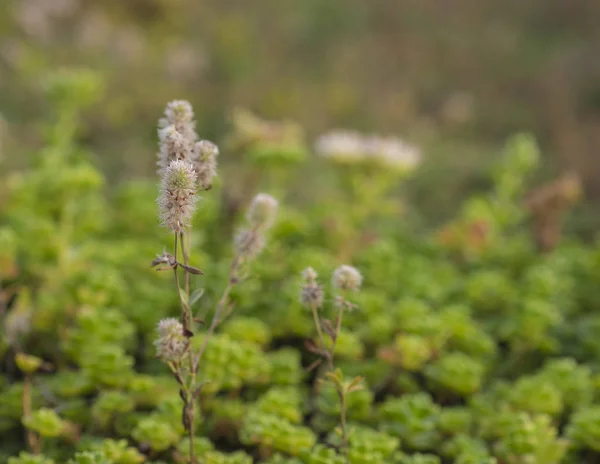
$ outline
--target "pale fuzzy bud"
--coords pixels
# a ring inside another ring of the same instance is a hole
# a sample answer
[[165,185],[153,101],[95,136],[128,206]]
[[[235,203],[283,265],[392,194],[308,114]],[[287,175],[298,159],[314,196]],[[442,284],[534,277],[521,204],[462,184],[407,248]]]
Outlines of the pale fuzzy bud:
[[161,176],[172,161],[181,160],[187,161],[193,163],[195,156],[193,148],[193,141],[185,137],[182,133],[178,131],[174,125],[169,125],[158,130],[159,143],[160,151],[159,151],[157,164],[159,168],[158,172]]
[[164,128],[170,125],[174,126],[176,130],[180,133],[193,144],[197,139],[197,135],[194,128],[195,125],[193,108],[189,102],[185,100],[173,100],[167,104],[164,114],[164,117],[159,120],[159,128]]
[[333,285],[337,288],[343,290],[358,290],[362,283],[362,276],[359,271],[355,268],[351,266],[347,265],[342,265],[335,270],[333,274]]
[[204,190],[208,189],[212,186],[212,182],[217,173],[217,157],[219,154],[219,149],[215,144],[207,140],[201,140],[194,145],[194,167],[196,171],[199,187]]
[[237,234],[234,241],[235,248],[239,256],[245,257],[250,259],[258,255],[263,249],[265,245],[265,240],[263,235],[259,231],[252,229],[242,229]]
[[247,218],[250,224],[254,227],[264,229],[270,228],[274,223],[278,207],[278,202],[275,198],[268,194],[260,193],[254,197],[247,214]]
[[311,267],[307,267],[302,273],[302,276],[305,281],[308,282],[316,281],[318,275],[315,270]]
[[181,323],[176,319],[172,318],[168,318],[160,321],[157,328],[158,336],[154,343],[158,357],[167,362],[176,362],[181,360],[186,353],[188,342],[184,334],[183,327]]
[[317,282],[317,273],[310,267],[301,272],[304,282],[300,292],[300,301],[302,305],[309,308],[314,305],[317,309],[322,306],[324,298],[324,293],[322,287]]
[[157,202],[159,207],[159,214],[161,225],[168,228],[172,232],[179,233],[191,224],[191,220],[196,207],[197,196],[196,195],[196,176],[191,164],[188,161],[178,160],[170,163],[165,171],[161,181],[160,192]]

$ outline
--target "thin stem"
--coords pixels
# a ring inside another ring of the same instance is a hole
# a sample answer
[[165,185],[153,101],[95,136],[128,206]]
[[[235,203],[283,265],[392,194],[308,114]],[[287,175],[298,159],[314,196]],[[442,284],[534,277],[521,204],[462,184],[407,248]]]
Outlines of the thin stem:
[[[315,324],[317,330],[320,343],[320,348],[324,353],[326,349],[325,339],[322,332],[320,320],[315,303],[311,303],[311,308]],[[330,356],[327,356],[327,360],[329,365],[330,370],[333,370],[333,364]]]
[[[24,381],[22,398],[23,412],[24,417],[28,417],[32,414],[31,393],[31,378],[30,374],[26,374]],[[27,428],[26,435],[27,443],[30,450],[33,454],[39,454],[41,450],[40,449],[40,443],[36,436],[35,432]]]
[[[182,231],[180,235],[182,252],[184,259],[184,263],[187,267],[190,265],[189,252],[191,246],[190,241],[190,235],[189,230],[186,237]],[[185,281],[185,292],[189,298],[190,292],[190,283],[191,273],[184,269]],[[186,307],[187,317],[187,327],[190,331],[193,326],[193,317],[192,312],[190,307]]]
[[225,307],[229,297],[229,295],[233,287],[238,281],[236,274],[239,266],[242,262],[242,258],[236,255],[231,264],[228,281],[227,285],[219,301],[209,329],[206,334],[202,344],[193,362],[194,371],[197,372],[200,361],[206,349],[209,340],[220,321],[220,317],[222,312]]
[[334,360],[336,344],[340,334],[343,316],[344,310],[345,300],[345,296],[343,293],[339,306],[339,310],[337,318],[335,332],[335,336],[332,342],[331,354],[330,355],[331,362],[331,366],[333,366],[333,360]]
[[339,394],[340,398],[341,414],[341,426],[343,445],[343,453],[346,459],[346,462],[348,462],[348,441],[346,419],[346,406],[345,393],[340,391]]
[[[178,297],[179,297],[181,310],[181,317],[184,328],[186,328],[185,310],[185,306],[184,302],[181,297],[180,284],[178,271],[178,267],[176,264],[174,268],[173,268]],[[179,234],[175,233],[174,238],[174,249],[173,253],[175,262],[177,262],[178,244],[178,235]]]
[[225,306],[230,293],[232,289],[234,284],[231,278],[230,278],[221,298],[219,302],[208,331],[207,332],[204,339],[199,351],[197,353],[193,363],[194,371],[197,371],[200,361],[202,357],[207,346],[209,340],[217,326],[218,325],[220,316]]
[[[190,445],[189,444],[190,464],[195,464],[194,434],[195,436],[194,423],[194,414],[195,404],[194,391],[196,373],[192,359],[190,349],[190,345],[188,342],[188,351],[189,365],[191,380],[186,392],[186,403],[184,406],[184,415],[189,404],[191,411],[188,429]],[[181,306],[181,318],[183,326],[186,331],[190,331],[191,325],[191,311],[183,300],[181,293],[180,281],[178,271],[178,266],[174,266],[174,271],[175,281]],[[178,238],[181,237],[181,247],[185,265],[189,265],[189,257],[185,245],[185,238],[183,232],[179,235],[175,232],[174,241],[174,258],[177,263],[178,246],[179,248]],[[184,270],[185,280],[185,292],[189,300],[190,288],[189,282],[190,276],[188,271]],[[185,385],[178,367],[176,376],[179,376],[180,384]]]

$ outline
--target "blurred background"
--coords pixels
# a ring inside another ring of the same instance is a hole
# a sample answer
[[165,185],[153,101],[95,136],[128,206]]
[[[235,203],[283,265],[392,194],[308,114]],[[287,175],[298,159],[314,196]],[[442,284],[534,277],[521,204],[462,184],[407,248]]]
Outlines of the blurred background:
[[[292,119],[303,125],[310,143],[327,130],[342,128],[398,136],[421,148],[424,163],[408,186],[408,194],[427,222],[435,223],[452,216],[465,195],[486,188],[490,181],[488,173],[508,136],[519,131],[531,132],[538,139],[545,158],[544,169],[532,186],[574,169],[584,182],[586,201],[579,206],[569,226],[582,234],[591,234],[600,224],[600,43],[600,2],[591,0],[336,0],[212,0],[1,0],[0,5],[0,112],[2,120],[2,170],[23,167],[44,142],[39,124],[51,109],[40,90],[46,73],[64,67],[90,68],[100,75],[102,98],[86,110],[78,138],[113,184],[132,177],[155,175],[156,122],[168,100],[186,98],[194,105],[200,136],[220,143],[230,130],[232,109],[247,108],[266,120]],[[222,161],[227,163],[227,151],[222,149]]]

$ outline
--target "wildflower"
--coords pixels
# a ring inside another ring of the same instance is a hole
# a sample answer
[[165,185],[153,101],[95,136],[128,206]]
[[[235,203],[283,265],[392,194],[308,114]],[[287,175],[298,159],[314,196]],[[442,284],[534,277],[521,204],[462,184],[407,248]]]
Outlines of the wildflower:
[[401,171],[413,169],[420,163],[421,155],[417,147],[411,145],[395,137],[389,137],[371,136],[365,139],[365,151],[372,160],[377,162],[386,167]]
[[363,160],[365,156],[363,138],[359,133],[343,130],[336,130],[323,135],[319,137],[316,143],[316,152],[321,156],[340,163],[350,164],[359,162]]
[[275,198],[268,194],[260,193],[254,197],[247,214],[247,218],[249,222],[254,228],[267,229],[273,225],[278,207],[278,202]]
[[333,274],[333,285],[337,288],[341,290],[358,290],[362,283],[362,276],[359,271],[355,268],[351,266],[347,265],[342,265],[335,270]]
[[174,100],[169,103],[166,108],[164,113],[164,117],[160,119],[158,124],[159,150],[158,158],[159,174],[163,174],[171,161],[178,160],[186,160],[193,163],[195,155],[194,149],[194,145],[198,137],[194,128],[194,115],[192,107],[190,103],[184,100]]
[[164,114],[165,116],[159,120],[159,129],[162,129],[171,126],[185,138],[193,144],[198,138],[194,128],[195,123],[193,110],[191,104],[185,100],[174,100],[167,104]]
[[198,185],[203,190],[207,190],[212,186],[212,182],[217,173],[217,161],[216,159],[219,154],[219,149],[215,144],[207,140],[201,140],[195,144],[194,149],[193,163],[197,176]]
[[181,360],[186,351],[188,343],[184,333],[182,324],[176,318],[167,318],[160,321],[157,328],[158,336],[154,343],[157,352],[157,356],[161,359],[167,362],[175,362]]
[[196,175],[190,162],[180,160],[170,162],[162,178],[158,200],[161,225],[168,228],[172,232],[179,233],[190,225],[193,214],[195,210],[197,198],[196,193]]
[[159,130],[158,134],[159,138],[159,151],[157,164],[159,168],[158,173],[162,175],[172,161],[183,160],[192,163],[194,160],[193,141],[185,137],[182,133],[178,131],[174,125],[169,125]]
[[313,306],[319,308],[322,306],[324,298],[324,293],[322,287],[317,282],[317,274],[313,268],[309,267],[302,272],[302,275],[304,282],[300,292],[300,301],[302,305],[309,308]]
[[413,170],[419,163],[421,159],[421,154],[418,148],[396,137],[385,137],[377,135],[364,135],[357,132],[342,130],[336,130],[323,135],[316,142],[316,152],[321,156],[343,164],[349,164],[365,162],[372,162],[399,171]]

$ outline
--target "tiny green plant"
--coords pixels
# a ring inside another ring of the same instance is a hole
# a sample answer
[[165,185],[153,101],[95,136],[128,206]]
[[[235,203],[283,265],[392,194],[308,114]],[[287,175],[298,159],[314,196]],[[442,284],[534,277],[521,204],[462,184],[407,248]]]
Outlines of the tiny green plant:
[[[316,368],[325,360],[327,368],[324,379],[319,379],[320,382],[328,382],[333,385],[337,393],[340,404],[340,421],[339,434],[342,440],[342,451],[347,461],[349,433],[347,422],[347,399],[349,394],[363,389],[363,377],[355,377],[349,381],[345,379],[341,369],[335,369],[334,359],[337,342],[341,333],[344,311],[350,311],[356,307],[348,298],[348,293],[358,290],[362,283],[362,276],[356,268],[348,265],[341,265],[333,272],[332,283],[336,293],[334,301],[334,305],[337,311],[334,325],[330,320],[322,318],[319,313],[324,303],[324,290],[317,281],[318,276],[315,270],[309,267],[302,272],[303,282],[300,298],[302,304],[311,310],[318,337],[318,345],[309,342],[307,345],[310,351],[321,356],[311,367]],[[329,342],[325,337],[324,333],[329,337]]]

